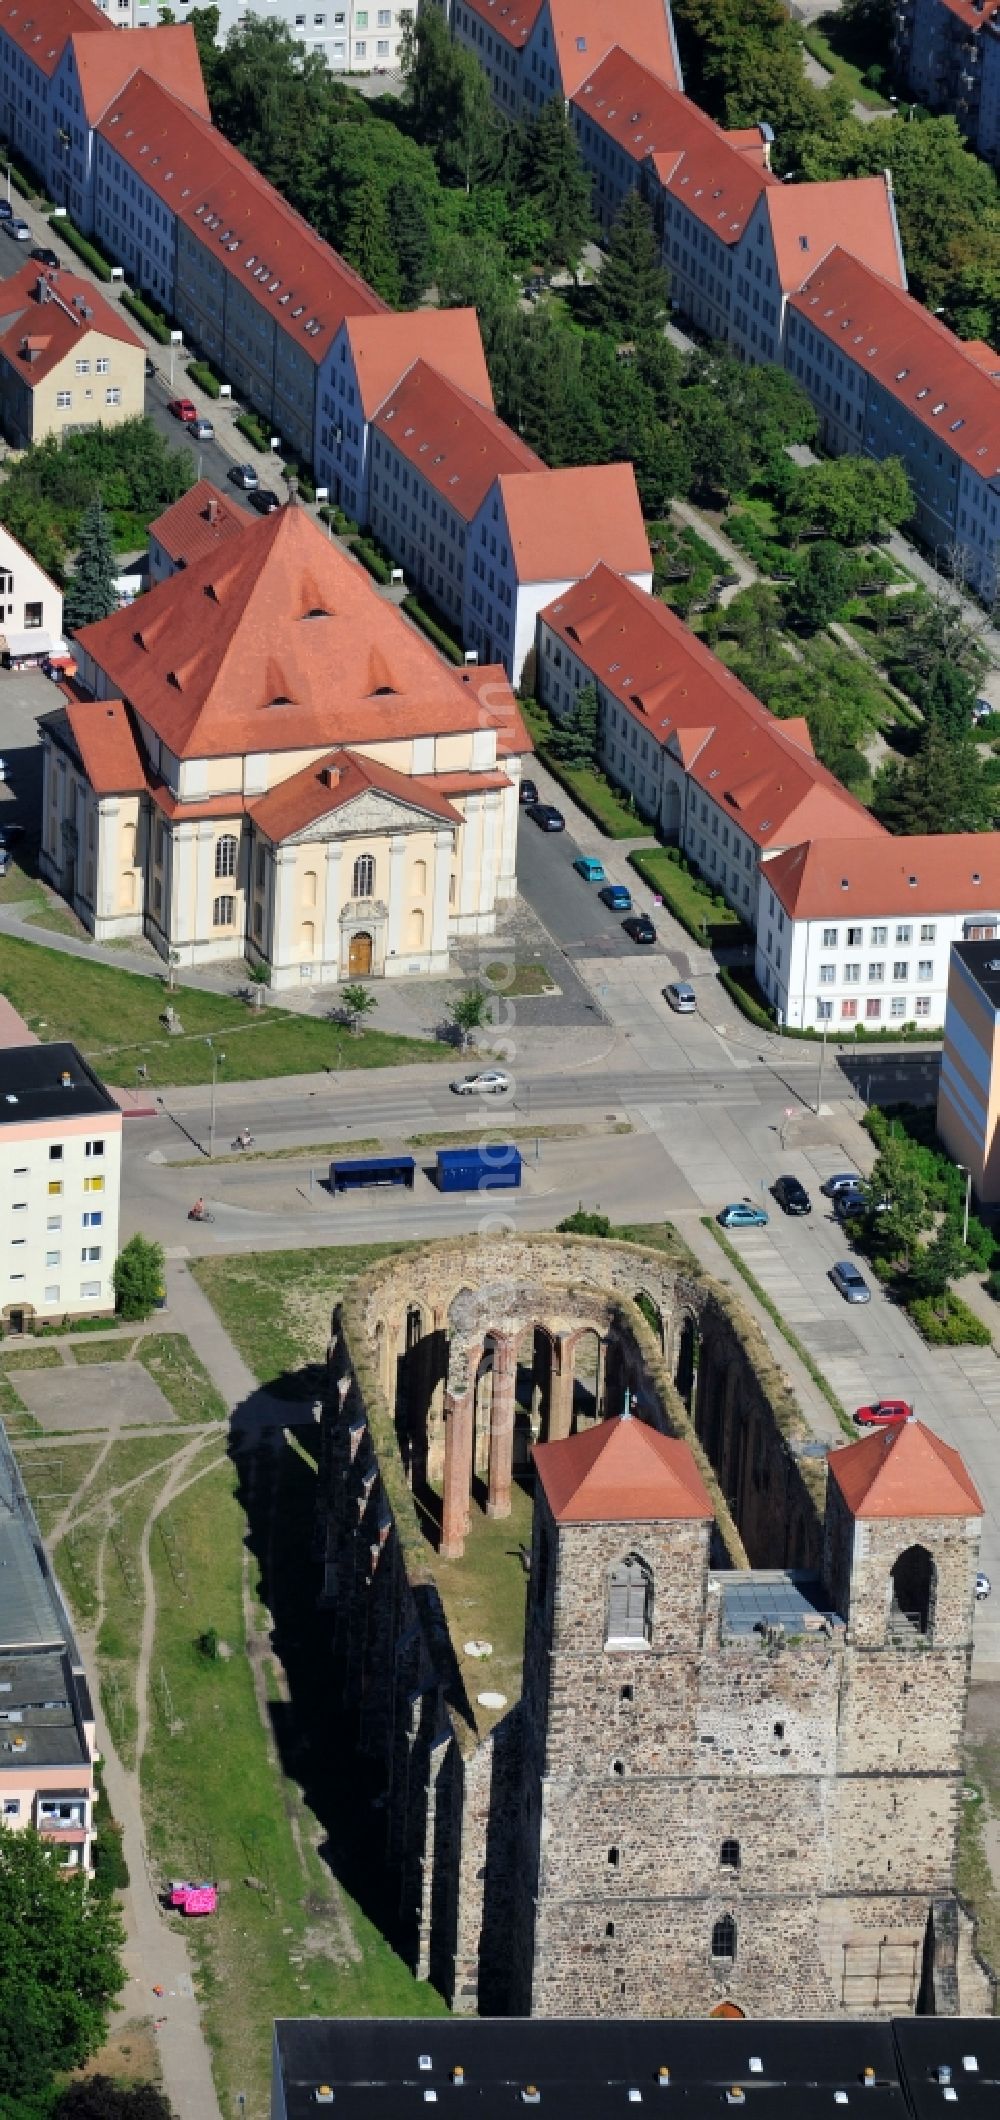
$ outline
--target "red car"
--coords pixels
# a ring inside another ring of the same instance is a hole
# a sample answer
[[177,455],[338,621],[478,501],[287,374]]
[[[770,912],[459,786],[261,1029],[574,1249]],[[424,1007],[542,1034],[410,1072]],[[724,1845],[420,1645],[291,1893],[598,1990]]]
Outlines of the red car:
[[187,424],[195,422],[198,418],[197,409],[193,402],[185,398],[179,398],[169,402],[168,410],[172,415],[183,423]]
[[855,1423],[860,1426],[879,1426],[901,1424],[914,1418],[914,1411],[909,1403],[901,1399],[886,1399],[858,1408],[854,1415]]

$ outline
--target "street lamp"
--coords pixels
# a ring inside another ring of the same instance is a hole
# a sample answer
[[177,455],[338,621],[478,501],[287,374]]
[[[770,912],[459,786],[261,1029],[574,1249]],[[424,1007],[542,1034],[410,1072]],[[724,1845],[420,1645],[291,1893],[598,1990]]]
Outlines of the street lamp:
[[964,1173],[966,1180],[963,1223],[963,1247],[967,1246],[969,1225],[972,1182],[972,1173],[970,1168],[959,1164],[957,1168]]
[[216,1094],[218,1067],[225,1062],[225,1053],[216,1051],[209,1036],[205,1041],[211,1052],[212,1066],[211,1099],[210,1103],[209,1160],[214,1158],[216,1113]]
[[822,1037],[819,1060],[816,1101],[816,1116],[818,1117],[821,1111],[823,1079],[826,1055],[828,1026],[826,1018],[823,1018]]

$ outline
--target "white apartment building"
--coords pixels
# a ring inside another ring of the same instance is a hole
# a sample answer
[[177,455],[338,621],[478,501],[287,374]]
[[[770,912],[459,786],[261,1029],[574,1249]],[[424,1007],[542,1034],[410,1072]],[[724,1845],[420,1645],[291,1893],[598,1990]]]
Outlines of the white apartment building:
[[473,309],[423,310],[400,314],[389,312],[346,316],[318,370],[316,428],[313,456],[317,482],[363,528],[370,523],[370,428],[373,418],[418,358],[423,360],[492,413],[493,396],[476,314]]
[[62,644],[63,597],[61,591],[4,525],[0,524],[0,657],[9,664],[41,655]]
[[994,939],[1000,931],[1000,847],[995,833],[894,838],[884,833],[850,841],[818,840],[781,852],[765,869],[757,926],[757,979],[788,1027],[826,1028],[840,1035],[858,1025],[870,1031],[911,1023],[930,1028],[944,1024],[952,943]]
[[[320,0],[318,7],[315,0],[268,0],[254,11],[285,24],[295,40],[324,59],[332,72],[365,75],[398,70],[403,36],[416,11],[416,0],[409,5],[359,5],[356,0]],[[95,0],[97,4],[116,28],[140,28],[156,22],[159,0]],[[244,25],[250,11],[243,0],[219,0],[218,46],[223,47],[231,31]],[[198,0],[174,0],[177,17],[183,23]]]
[[631,463],[499,474],[469,526],[462,637],[484,663],[501,662],[515,686],[525,681],[529,657],[533,663],[539,612],[601,561],[648,593],[652,588],[652,566],[641,506]]
[[4,1203],[4,1254],[0,1276],[0,1319],[6,1332],[22,1332],[32,1321],[49,1322],[68,1316],[111,1314],[114,1309],[113,1271],[118,1251],[122,1112],[73,1044],[58,1042],[0,1049],[0,1190]]

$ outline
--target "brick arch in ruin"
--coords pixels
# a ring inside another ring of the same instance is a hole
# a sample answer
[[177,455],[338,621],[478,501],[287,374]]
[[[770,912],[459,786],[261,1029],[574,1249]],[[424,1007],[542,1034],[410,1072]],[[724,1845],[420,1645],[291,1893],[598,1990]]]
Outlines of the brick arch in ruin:
[[755,1566],[813,1566],[819,1556],[817,1512],[825,1468],[816,1466],[812,1486],[802,1478],[794,1447],[795,1423],[807,1431],[759,1333],[728,1291],[676,1256],[635,1245],[557,1234],[534,1237],[500,1237],[487,1244],[435,1244],[377,1266],[366,1282],[363,1323],[385,1402],[393,1417],[403,1470],[415,1495],[433,1494],[442,1554],[460,1556],[469,1524],[471,1495],[478,1490],[491,1516],[510,1514],[512,1480],[526,1464],[531,1442],[559,1438],[620,1408],[626,1386],[635,1392],[645,1417],[685,1429],[688,1415]]

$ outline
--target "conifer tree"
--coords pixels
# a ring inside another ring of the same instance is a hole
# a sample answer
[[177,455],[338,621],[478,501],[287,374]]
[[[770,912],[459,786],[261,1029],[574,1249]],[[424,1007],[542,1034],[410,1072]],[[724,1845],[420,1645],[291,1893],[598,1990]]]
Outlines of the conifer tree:
[[95,494],[81,524],[80,541],[73,573],[67,585],[64,602],[64,620],[67,627],[74,630],[114,614],[119,605],[116,583],[118,569],[108,521],[99,494]]
[[390,231],[385,198],[374,169],[365,173],[353,196],[343,242],[344,255],[366,282],[385,300],[391,304],[399,297],[399,278],[396,255]]
[[668,277],[660,261],[658,244],[649,207],[634,189],[626,194],[613,225],[608,251],[598,284],[596,308],[599,321],[606,331],[626,340],[639,341],[660,329],[668,308]]
[[551,232],[545,245],[545,262],[575,271],[583,246],[592,232],[590,181],[580,155],[578,145],[561,100],[553,97],[527,127],[523,143],[522,164],[526,192],[543,214]]

